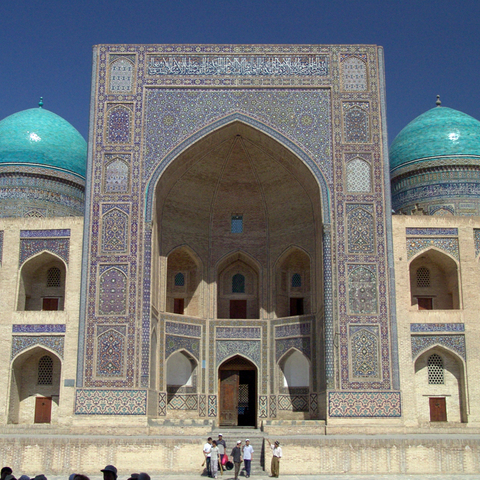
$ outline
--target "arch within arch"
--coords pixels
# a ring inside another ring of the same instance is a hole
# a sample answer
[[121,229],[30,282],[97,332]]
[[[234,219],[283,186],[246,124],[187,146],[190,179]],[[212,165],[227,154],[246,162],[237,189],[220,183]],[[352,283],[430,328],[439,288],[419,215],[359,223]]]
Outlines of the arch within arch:
[[[465,372],[464,362],[458,355],[440,345],[435,345],[420,354],[416,359],[414,364],[415,370],[415,395],[417,407],[417,414],[419,423],[440,421],[457,422],[467,422]],[[429,378],[429,361],[430,357],[440,357],[440,361],[436,362],[443,370],[443,375]],[[445,418],[438,418],[438,411],[443,409],[442,404],[445,404]]]
[[280,359],[279,364],[283,374],[283,387],[290,389],[298,387],[310,387],[310,363],[306,356],[296,349],[292,348]]
[[[458,266],[456,261],[448,255],[434,248],[419,253],[410,263],[409,267],[410,273],[411,306],[416,306],[419,310],[437,310],[460,309],[460,302],[459,283]],[[419,280],[427,278],[421,272],[429,272],[429,282]]]
[[[27,260],[21,267],[19,287],[17,301],[17,310],[22,311],[64,310],[65,300],[66,266],[63,260],[59,257],[49,252],[45,251]],[[58,269],[59,273],[58,282],[54,283],[49,282],[49,272],[52,269]]]
[[[8,419],[9,423],[31,424],[36,423],[55,423],[60,399],[61,360],[55,353],[38,345],[36,345],[16,356],[11,365],[10,399]],[[42,364],[51,364],[51,371],[47,372],[48,378],[42,370]],[[45,356],[50,360],[45,363]]]

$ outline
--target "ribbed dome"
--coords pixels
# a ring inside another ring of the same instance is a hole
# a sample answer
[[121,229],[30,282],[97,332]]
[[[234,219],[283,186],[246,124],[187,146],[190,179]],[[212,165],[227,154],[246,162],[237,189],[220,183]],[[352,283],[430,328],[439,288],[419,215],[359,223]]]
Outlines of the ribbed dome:
[[462,112],[446,107],[435,107],[419,116],[407,125],[396,137],[390,148],[390,168],[392,173],[400,167],[407,166],[411,167],[424,161],[446,156],[480,156],[480,122],[474,118]]
[[86,142],[77,130],[68,122],[56,114],[42,108],[31,108],[6,117],[0,123],[0,164],[34,164],[38,166],[54,167],[85,177],[87,150]]

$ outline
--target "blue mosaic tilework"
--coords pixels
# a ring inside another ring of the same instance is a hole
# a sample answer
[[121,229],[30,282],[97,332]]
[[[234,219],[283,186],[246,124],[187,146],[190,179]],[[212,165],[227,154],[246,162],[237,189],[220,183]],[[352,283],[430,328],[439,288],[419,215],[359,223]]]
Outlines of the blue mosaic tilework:
[[198,410],[198,398],[197,394],[167,394],[167,400],[168,406],[166,407],[170,410]]
[[122,55],[112,60],[113,55],[109,57],[111,62],[109,68],[110,75],[109,76],[109,88],[111,92],[115,92],[126,93],[131,92],[133,81],[133,73],[135,58],[135,56],[129,55]]
[[197,338],[193,338],[183,337],[171,335],[165,335],[165,358],[167,358],[173,353],[178,350],[183,349],[190,352],[198,361],[200,357],[200,340]]
[[50,229],[46,230],[20,230],[20,238],[44,238],[65,237],[70,237],[71,233],[71,229]]
[[261,342],[254,340],[243,341],[237,340],[216,340],[216,362],[217,368],[222,362],[222,361],[236,354],[239,354],[247,358],[255,363],[259,368],[261,365],[260,361],[261,357]]
[[163,392],[159,392],[158,405],[158,415],[161,416],[166,416],[167,412],[167,394]]
[[107,114],[106,137],[106,143],[116,144],[121,143],[131,143],[133,117],[131,109],[123,105],[117,105],[110,108]]
[[371,159],[367,162],[364,158],[354,154],[345,154],[346,166],[345,168],[346,172],[346,184],[347,192],[352,193],[367,193],[371,192],[372,188]]
[[207,415],[207,405],[206,395],[199,395],[198,398],[199,402],[198,413],[200,417],[206,417]]
[[219,339],[242,338],[261,338],[261,328],[257,327],[216,327],[216,338]]
[[265,395],[259,395],[258,400],[259,401],[258,408],[258,414],[259,418],[267,418],[267,405],[268,397]]
[[379,368],[378,355],[379,349],[378,326],[356,326],[350,325],[350,336],[352,363],[352,373],[353,377],[365,378],[372,377],[379,377]]
[[292,348],[296,348],[302,353],[310,359],[311,359],[311,341],[310,337],[298,337],[294,338],[278,339],[275,342],[275,346],[276,362],[287,352]]
[[416,254],[421,251],[427,249],[431,247],[435,247],[449,254],[458,260],[459,258],[459,244],[457,238],[434,238],[407,238],[407,251],[408,259],[412,258]]
[[77,389],[76,393],[75,410],[75,415],[146,415],[147,395],[147,390],[111,390],[89,389]]
[[276,395],[270,395],[269,398],[269,414],[270,418],[276,418],[277,414],[277,399]]
[[276,326],[275,329],[275,338],[295,337],[300,336],[306,335],[310,335],[311,331],[311,323],[297,323],[295,324],[291,324]]
[[474,234],[475,252],[475,256],[477,257],[480,253],[480,229],[474,229]]
[[105,194],[124,194],[128,193],[130,186],[130,169],[129,165],[131,161],[131,156],[126,154],[116,155],[105,155],[105,175],[103,189]]
[[310,395],[310,413],[313,418],[318,414],[318,394],[314,393],[313,393],[311,394]]
[[367,65],[366,67],[367,58],[366,54],[341,54],[340,59],[342,70],[342,80],[343,90],[348,91],[367,91]]
[[368,102],[343,102],[344,134],[346,143],[366,143],[370,142],[370,133],[369,116],[370,106]]
[[217,396],[215,395],[208,395],[208,417],[216,417],[217,415]]
[[165,331],[167,334],[182,335],[190,337],[194,337],[201,338],[202,329],[200,325],[196,325],[180,323],[176,323],[169,321],[165,321]]
[[347,229],[348,249],[349,253],[358,254],[370,254],[375,252],[375,237],[374,232],[375,230],[372,204],[347,204],[346,208],[347,214]]
[[435,345],[439,345],[444,346],[460,355],[466,361],[466,356],[465,335],[411,335],[412,351],[412,358],[414,359],[421,353]]
[[465,332],[465,323],[414,323],[410,325],[410,331],[413,332]]
[[106,269],[100,276],[99,283],[99,294],[98,311],[100,315],[125,315],[127,310],[127,298],[126,290],[127,280],[125,274],[117,266],[109,265],[110,268]]
[[121,327],[125,333],[118,331],[118,329],[110,328],[99,335],[97,339],[97,362],[96,375],[98,376],[113,377],[120,377],[124,375],[124,367],[125,335],[126,327]]
[[102,217],[102,251],[106,253],[126,253],[128,248],[128,215],[127,215],[116,208],[111,210]]
[[439,205],[435,206],[429,205],[428,207],[428,211],[430,215],[440,215],[442,216],[455,215],[455,209],[453,205]]
[[451,235],[458,236],[458,228],[410,228],[406,227],[406,236],[411,235],[420,236],[431,235],[442,236]]
[[330,417],[372,418],[397,417],[401,417],[401,399],[400,392],[328,392],[328,408]]
[[66,333],[66,324],[12,324],[12,333]]
[[377,313],[377,283],[375,267],[371,265],[349,265],[348,286],[348,302],[350,314],[373,314]]
[[21,265],[28,259],[41,252],[46,251],[56,254],[68,264],[69,260],[69,250],[70,240],[66,238],[43,239],[40,238],[36,239],[20,239],[20,246],[19,265]]
[[308,399],[308,395],[278,395],[278,409],[286,411],[307,412],[309,409]]
[[64,336],[26,336],[14,335],[12,338],[12,343],[11,360],[20,353],[34,346],[42,346],[56,353],[59,357],[63,359],[64,353]]

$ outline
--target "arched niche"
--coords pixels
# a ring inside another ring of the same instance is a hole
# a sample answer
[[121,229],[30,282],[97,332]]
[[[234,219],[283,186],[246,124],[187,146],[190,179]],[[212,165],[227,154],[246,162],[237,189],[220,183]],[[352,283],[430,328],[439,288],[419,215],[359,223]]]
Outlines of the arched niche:
[[290,247],[280,258],[276,263],[275,280],[276,286],[275,290],[276,294],[275,312],[277,317],[282,317],[309,314],[313,311],[312,304],[313,299],[312,296],[311,263],[310,258],[303,250],[296,247]]
[[459,281],[458,269],[456,261],[447,254],[435,249],[430,249],[421,253],[415,258],[411,262],[409,267],[410,271],[410,281],[411,305],[416,306],[420,310],[439,310],[460,309]]
[[202,308],[202,296],[201,292],[202,280],[202,265],[200,259],[189,247],[183,246],[177,248],[168,255],[167,262],[167,278],[166,311],[178,314],[198,317],[201,316]]
[[59,402],[61,371],[61,360],[56,354],[40,346],[35,346],[17,355],[12,363],[11,374],[8,422],[16,424],[56,423]]
[[48,252],[44,252],[26,261],[21,267],[17,306],[17,310],[22,311],[64,310],[65,302],[65,294],[66,268],[64,262],[58,257]]
[[217,317],[226,319],[259,318],[259,268],[252,259],[242,253],[238,252],[225,258],[219,265],[218,271],[217,294]]
[[178,392],[188,392],[190,393],[196,391],[196,374],[197,362],[194,357],[184,350],[179,350],[168,357],[166,364],[166,376],[167,390],[168,394],[174,394]]
[[304,354],[295,349],[291,349],[280,359],[279,364],[283,378],[282,387],[292,391],[296,388],[309,388],[310,384],[310,362]]
[[418,419],[419,423],[434,422],[467,422],[467,413],[465,379],[465,369],[463,360],[455,353],[439,345],[435,345],[417,357],[414,364],[415,374],[415,394]]

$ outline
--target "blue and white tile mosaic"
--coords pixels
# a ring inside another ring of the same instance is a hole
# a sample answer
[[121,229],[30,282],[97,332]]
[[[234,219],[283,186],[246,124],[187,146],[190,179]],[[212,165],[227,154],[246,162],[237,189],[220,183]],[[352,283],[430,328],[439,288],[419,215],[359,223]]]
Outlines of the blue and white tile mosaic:
[[409,259],[416,255],[418,252],[434,247],[445,252],[449,254],[458,260],[459,258],[459,244],[457,238],[434,238],[407,238],[407,254]]
[[413,332],[459,332],[465,332],[465,323],[414,323],[410,325],[410,331]]
[[217,368],[222,362],[222,361],[236,354],[239,354],[254,362],[258,366],[260,366],[261,354],[261,342],[254,340],[246,340],[242,341],[238,340],[216,340],[216,362]]
[[257,339],[261,338],[261,329],[258,327],[216,327],[216,339],[252,338]]
[[184,337],[172,335],[165,335],[165,358],[167,358],[176,351],[183,349],[187,351],[193,355],[197,360],[200,358],[200,341],[198,338],[194,338]]
[[19,265],[22,265],[25,261],[39,253],[46,251],[57,255],[61,258],[68,264],[69,260],[69,252],[70,242],[69,238],[63,238],[41,239],[43,238],[29,239],[20,239],[20,246]]
[[448,236],[446,235],[458,236],[458,228],[427,228],[429,227],[421,228],[410,228],[406,227],[406,236],[424,236],[428,235],[441,236]]
[[308,395],[278,395],[278,410],[298,412],[305,412],[309,411]]
[[62,359],[64,355],[64,336],[55,335],[57,336],[28,336],[12,335],[12,343],[11,360],[20,353],[35,346],[45,347],[54,352]]
[[198,325],[189,324],[181,323],[176,323],[169,321],[165,321],[165,331],[167,334],[182,335],[190,337],[195,337],[200,338],[202,331],[202,327]]
[[66,237],[70,237],[71,233],[71,229],[50,229],[46,230],[20,230],[20,238],[45,238]]
[[299,337],[280,339],[275,340],[275,346],[276,362],[287,352],[291,349],[294,348],[298,350],[310,359],[311,359],[311,340],[309,336],[307,337]]
[[397,417],[401,417],[401,399],[400,392],[328,392],[328,409],[330,417],[370,418]]
[[418,355],[436,345],[444,346],[460,355],[466,361],[466,356],[465,335],[457,335],[451,334],[449,335],[411,335],[412,353],[412,358],[415,359]]
[[75,415],[146,415],[147,394],[146,390],[113,390],[91,389],[77,389],[76,393],[75,410]]
[[12,333],[66,333],[66,324],[12,324]]
[[310,335],[311,331],[311,323],[297,323],[295,324],[291,324],[276,326],[275,329],[275,338],[295,337],[300,336],[306,335],[306,336]]

